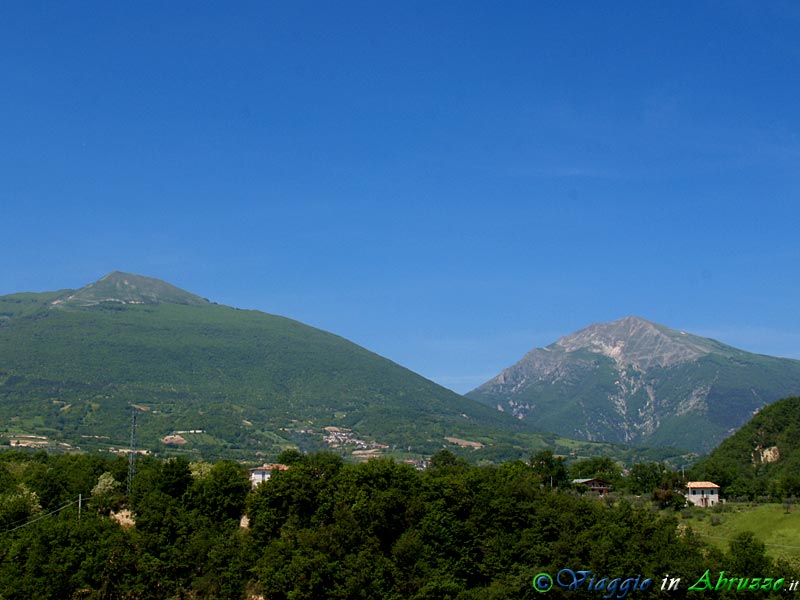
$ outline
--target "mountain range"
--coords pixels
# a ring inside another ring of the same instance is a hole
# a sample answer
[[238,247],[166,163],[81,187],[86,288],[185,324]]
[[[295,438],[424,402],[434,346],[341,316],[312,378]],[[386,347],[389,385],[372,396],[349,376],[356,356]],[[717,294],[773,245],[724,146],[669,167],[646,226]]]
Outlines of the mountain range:
[[800,393],[800,361],[752,354],[721,343],[634,317],[593,325],[525,355],[519,362],[464,397],[341,337],[277,315],[222,306],[158,279],[115,271],[79,289],[0,296],[0,443],[38,447],[125,449],[130,446],[133,420],[139,447],[152,451],[243,458],[276,455],[282,448],[329,449],[361,458],[383,454],[418,459],[444,447],[488,461],[516,458],[545,447],[561,454],[577,456],[608,455],[623,459],[657,460],[676,455],[675,447],[699,453],[709,451],[769,402]]
[[280,316],[219,305],[160,280],[116,271],[80,289],[0,296],[0,435],[9,445],[125,451],[135,433],[137,447],[154,452],[186,453],[210,457],[224,456],[250,460],[275,456],[282,448],[327,449],[362,458],[383,454],[418,459],[445,447],[488,460],[516,458],[545,447],[580,455],[609,454],[621,457],[632,451],[536,433],[527,423],[455,393],[341,337]]
[[558,340],[547,347],[533,349],[515,364],[466,395],[525,421],[531,421],[544,430],[579,439],[659,446],[676,446],[703,453],[708,451],[746,422],[763,406],[778,399],[800,393],[800,361],[753,354],[710,339],[675,330],[637,317],[627,317],[616,321],[593,325]]

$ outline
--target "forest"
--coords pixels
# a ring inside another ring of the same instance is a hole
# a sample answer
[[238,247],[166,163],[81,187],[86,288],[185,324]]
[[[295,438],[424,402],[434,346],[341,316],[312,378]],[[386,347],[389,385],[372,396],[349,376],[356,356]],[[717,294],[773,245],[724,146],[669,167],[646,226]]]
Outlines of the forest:
[[[782,591],[758,590],[758,598],[782,597],[799,575],[794,565],[773,560],[750,532],[735,537],[725,552],[703,542],[683,517],[679,475],[655,463],[635,465],[624,478],[611,460],[599,458],[568,464],[548,451],[537,452],[527,460],[488,466],[474,466],[444,449],[433,456],[425,471],[385,458],[350,465],[334,454],[284,451],[277,460],[290,466],[252,490],[246,467],[232,461],[209,463],[139,456],[130,484],[128,458],[88,454],[55,454],[8,451],[0,453],[0,599],[370,599],[457,600],[538,598],[550,580],[549,597],[563,598],[684,597],[692,584],[720,598],[755,597],[737,579],[784,579]],[[603,477],[614,484],[613,493],[600,497],[570,482],[577,477]],[[570,575],[584,571],[584,582],[571,588],[566,585]]]

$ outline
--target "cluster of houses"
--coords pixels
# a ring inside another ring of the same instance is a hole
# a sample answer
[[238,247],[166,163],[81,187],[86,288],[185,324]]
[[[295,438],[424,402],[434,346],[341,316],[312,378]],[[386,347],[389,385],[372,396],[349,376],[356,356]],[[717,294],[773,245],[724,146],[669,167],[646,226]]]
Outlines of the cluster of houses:
[[[712,482],[706,481],[691,481],[686,483],[686,500],[694,506],[711,507],[721,502],[719,494],[720,486]],[[595,493],[599,495],[606,495],[610,490],[610,484],[602,479],[596,478],[587,478],[583,479],[573,479],[571,483],[586,486],[589,492]]]
[[[694,506],[711,507],[720,502],[719,490],[720,486],[712,482],[706,481],[691,481],[686,484],[686,500]],[[250,481],[254,488],[258,485],[268,480],[274,472],[287,470],[289,466],[277,463],[273,463],[250,469]],[[611,484],[599,478],[583,478],[581,479],[573,479],[571,483],[585,486],[591,492],[603,496],[611,490]]]

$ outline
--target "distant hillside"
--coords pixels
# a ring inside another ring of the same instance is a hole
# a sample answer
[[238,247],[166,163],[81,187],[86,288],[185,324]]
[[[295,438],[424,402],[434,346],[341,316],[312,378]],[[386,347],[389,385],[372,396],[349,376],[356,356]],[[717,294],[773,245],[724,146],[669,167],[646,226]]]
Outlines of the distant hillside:
[[710,339],[679,331],[635,317],[628,317],[617,321],[593,325],[561,339],[547,347],[532,350],[517,363],[466,396],[526,420],[534,421],[543,429],[580,439],[683,447],[699,452],[708,451],[743,424],[761,407],[780,398],[800,393],[800,361],[752,354]]
[[293,445],[307,449],[329,448],[361,458],[386,453],[417,458],[447,447],[490,459],[523,456],[546,445],[567,452],[596,454],[601,448],[531,432],[518,420],[459,395],[342,338],[283,317],[217,305],[157,279],[116,272],[78,290],[0,296],[0,435],[8,443],[32,446],[128,448],[133,409],[136,413],[139,448],[257,459]]
[[771,496],[777,500],[791,496],[800,497],[800,396],[777,401],[764,408],[737,432],[725,440],[711,454],[696,465],[692,473],[696,479],[711,480],[723,487],[723,492],[729,497],[746,497]]

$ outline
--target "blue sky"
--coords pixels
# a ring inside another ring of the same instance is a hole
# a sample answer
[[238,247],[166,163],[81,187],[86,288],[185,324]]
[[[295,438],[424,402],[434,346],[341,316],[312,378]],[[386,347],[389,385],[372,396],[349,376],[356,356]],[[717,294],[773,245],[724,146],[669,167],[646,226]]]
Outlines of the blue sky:
[[636,315],[758,352],[800,358],[800,242],[800,110],[800,8],[789,2],[276,2],[187,2],[21,2],[0,7],[0,222],[3,231],[0,294],[79,287],[115,269],[157,277],[221,303],[285,315],[342,335],[457,391],[468,392],[528,351],[594,322]]

